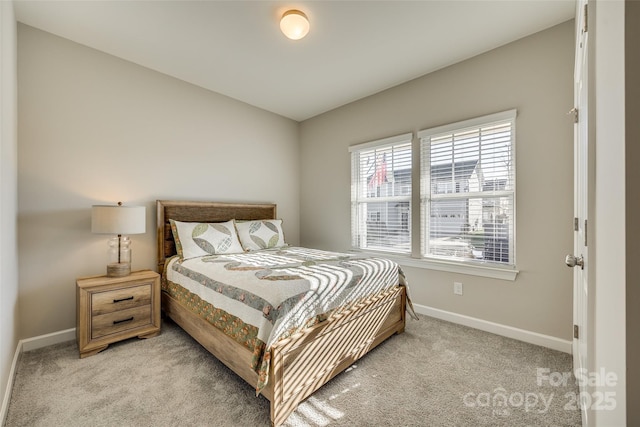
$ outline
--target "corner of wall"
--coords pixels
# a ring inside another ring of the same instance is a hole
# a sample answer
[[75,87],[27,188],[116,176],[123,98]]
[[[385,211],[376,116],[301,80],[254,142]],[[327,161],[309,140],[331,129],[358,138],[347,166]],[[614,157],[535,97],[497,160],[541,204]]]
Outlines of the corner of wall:
[[17,315],[18,309],[17,292],[18,288],[16,219],[17,213],[17,32],[13,1],[0,1],[0,8],[0,191],[0,346],[0,400],[2,404],[0,411],[0,422],[4,422],[13,383],[13,375],[19,352]]

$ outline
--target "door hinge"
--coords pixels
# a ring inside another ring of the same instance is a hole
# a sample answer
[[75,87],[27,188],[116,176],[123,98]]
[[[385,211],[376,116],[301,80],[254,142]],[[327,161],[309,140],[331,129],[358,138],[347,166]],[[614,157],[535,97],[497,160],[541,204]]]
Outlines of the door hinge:
[[588,246],[588,234],[587,229],[588,231],[587,223],[588,225],[587,219],[585,219],[584,222],[584,245],[585,247]]
[[584,6],[583,21],[583,27],[582,29],[583,33],[584,33],[588,32],[588,4],[585,4]]
[[574,220],[574,231],[578,231],[579,229],[579,218],[575,217]]
[[574,123],[578,123],[579,119],[579,112],[577,108],[575,107],[574,107],[566,114],[569,115],[573,115],[574,121]]
[[579,339],[579,326],[577,325],[573,325],[573,335],[574,339]]

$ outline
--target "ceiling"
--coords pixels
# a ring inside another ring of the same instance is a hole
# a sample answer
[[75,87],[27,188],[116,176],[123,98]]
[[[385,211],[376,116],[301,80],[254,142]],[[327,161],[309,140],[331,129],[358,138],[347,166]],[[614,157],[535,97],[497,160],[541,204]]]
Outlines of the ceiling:
[[[286,117],[300,121],[455,63],[573,18],[575,5],[574,0],[362,1],[183,1],[131,1],[112,0],[56,1],[15,0],[15,8],[18,21]],[[279,31],[279,17],[289,8],[301,9],[310,19],[311,29],[307,37],[298,41],[289,40]]]

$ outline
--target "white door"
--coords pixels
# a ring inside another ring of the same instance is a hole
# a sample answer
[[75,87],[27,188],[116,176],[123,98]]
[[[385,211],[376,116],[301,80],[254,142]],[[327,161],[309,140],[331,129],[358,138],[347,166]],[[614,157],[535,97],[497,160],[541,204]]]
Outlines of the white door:
[[[574,316],[573,364],[574,371],[579,369],[583,372],[588,372],[588,346],[590,297],[588,283],[588,193],[589,152],[588,125],[588,34],[587,21],[587,0],[578,0],[576,15],[576,49],[574,83],[575,110],[574,115],[576,121],[574,129],[574,252],[566,258],[566,264],[574,269]],[[582,407],[582,426],[589,426],[588,412]]]

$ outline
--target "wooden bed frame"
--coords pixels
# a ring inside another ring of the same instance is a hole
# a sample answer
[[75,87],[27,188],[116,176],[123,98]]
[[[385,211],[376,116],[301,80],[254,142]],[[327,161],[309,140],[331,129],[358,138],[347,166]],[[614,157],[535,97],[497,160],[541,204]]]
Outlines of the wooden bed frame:
[[[267,387],[261,392],[270,402],[271,424],[277,426],[282,424],[301,402],[333,377],[350,366],[357,360],[390,336],[404,331],[405,325],[406,290],[404,286],[397,286],[371,298],[306,330],[276,343],[272,348],[272,360]],[[175,201],[157,200],[157,206],[158,270],[162,274],[166,258],[176,254],[169,219],[190,222],[223,222],[234,218],[239,220],[276,219],[276,204],[240,204],[209,202]],[[169,317],[223,363],[252,386],[257,386],[258,374],[250,368],[252,352],[183,306],[179,301],[162,292],[162,309]]]

